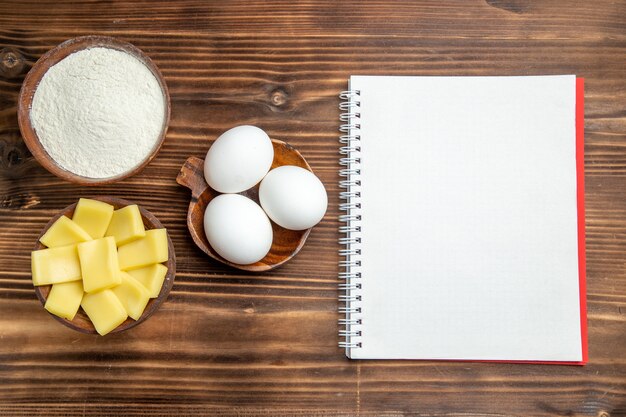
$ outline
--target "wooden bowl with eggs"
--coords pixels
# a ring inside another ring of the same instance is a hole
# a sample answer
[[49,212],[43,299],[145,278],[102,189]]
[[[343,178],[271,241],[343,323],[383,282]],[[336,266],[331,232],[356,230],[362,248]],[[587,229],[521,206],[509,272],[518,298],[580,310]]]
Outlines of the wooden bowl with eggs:
[[[167,270],[164,281],[158,296],[150,299],[139,319],[135,320],[128,318],[108,334],[118,333],[130,329],[145,321],[154,314],[167,297],[173,285],[175,276],[176,266],[176,258],[172,241],[168,233],[167,239],[168,241],[168,251],[169,255],[168,259],[164,264],[167,268]],[[81,307],[72,320],[69,320],[50,313],[53,318],[68,327],[81,333],[94,334],[98,334],[93,324]],[[58,219],[62,216],[66,216],[71,219],[77,204],[75,203],[62,210],[49,221],[40,234],[35,245],[34,250],[38,250],[47,248],[39,240]],[[162,229],[164,228],[160,221],[150,212],[139,206],[139,210],[146,230],[157,229]],[[117,210],[132,204],[134,204],[126,200],[110,197],[96,197],[91,199],[102,201],[111,205]],[[52,285],[44,285],[42,286],[35,286],[35,294],[44,306],[52,287]]]
[[[273,240],[270,250],[265,257],[256,263],[245,265],[233,263],[223,258],[213,249],[209,243],[204,230],[204,214],[207,206],[211,200],[221,194],[210,187],[204,179],[204,160],[196,157],[190,157],[183,165],[177,177],[177,182],[191,190],[192,196],[188,210],[187,223],[192,238],[197,246],[210,257],[222,263],[241,270],[260,272],[272,270],[282,265],[294,257],[303,247],[312,228],[301,230],[291,230],[281,227],[272,221]],[[291,165],[300,167],[312,172],[311,168],[302,155],[294,148],[285,142],[272,139],[274,157],[270,170],[285,165]],[[259,183],[240,194],[259,204]]]

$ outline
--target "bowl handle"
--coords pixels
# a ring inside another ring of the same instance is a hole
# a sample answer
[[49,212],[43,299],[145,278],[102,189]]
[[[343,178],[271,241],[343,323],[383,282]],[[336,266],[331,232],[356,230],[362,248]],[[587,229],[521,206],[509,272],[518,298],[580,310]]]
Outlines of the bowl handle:
[[196,199],[209,187],[204,178],[204,160],[196,157],[190,157],[184,163],[176,179],[177,183],[190,189],[192,193],[192,197]]

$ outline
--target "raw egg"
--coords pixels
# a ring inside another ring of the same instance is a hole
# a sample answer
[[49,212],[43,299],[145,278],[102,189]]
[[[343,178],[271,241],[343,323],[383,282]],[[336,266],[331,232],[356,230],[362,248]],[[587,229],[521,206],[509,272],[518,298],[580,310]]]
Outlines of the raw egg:
[[263,209],[274,222],[287,229],[294,230],[303,230],[315,226],[323,217],[327,208],[327,194],[322,182],[311,172],[301,167],[286,165],[273,169],[268,173],[260,184],[259,193],[260,202]]
[[208,150],[204,164],[204,176],[209,186],[220,193],[236,193],[244,191],[254,186],[266,175],[270,168],[274,157],[273,145],[268,135],[260,128],[248,125],[243,125],[232,128],[220,135]]
[[210,201],[205,211],[204,218],[204,231],[211,247],[223,258],[234,263],[245,265],[254,263],[264,258],[271,248],[273,237],[272,227],[268,218],[260,206],[250,199],[238,194],[221,194]]

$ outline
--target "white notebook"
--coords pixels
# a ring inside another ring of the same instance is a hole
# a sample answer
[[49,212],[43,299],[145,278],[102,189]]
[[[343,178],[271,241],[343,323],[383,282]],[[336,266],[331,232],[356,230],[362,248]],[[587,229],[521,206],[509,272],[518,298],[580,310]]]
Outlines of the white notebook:
[[573,75],[553,76],[487,77],[429,77],[351,76],[348,91],[342,93],[341,204],[341,291],[341,345],[351,359],[407,359],[513,361],[581,364],[587,361],[586,318],[584,278],[583,142],[583,83]]

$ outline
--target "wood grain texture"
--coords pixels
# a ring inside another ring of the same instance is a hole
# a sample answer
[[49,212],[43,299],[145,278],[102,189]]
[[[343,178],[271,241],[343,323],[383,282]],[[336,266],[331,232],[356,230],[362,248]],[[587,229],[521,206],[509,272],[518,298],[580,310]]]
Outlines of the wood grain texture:
[[[626,416],[626,40],[626,2],[622,0],[576,1],[468,0],[416,1],[167,1],[106,2],[102,1],[0,1],[0,362],[0,413],[12,416],[29,415],[264,415],[357,415]],[[590,363],[586,367],[402,361],[348,361],[337,346],[337,313],[338,96],[350,74],[459,75],[514,75],[575,73],[586,78],[585,170],[587,213],[586,217]],[[86,188],[61,181],[36,164],[22,143],[17,126],[16,103],[21,81],[38,57],[67,38],[91,34],[115,36],[143,49],[163,71],[172,98],[171,125],[161,153],[137,176],[113,185]],[[133,200],[155,214],[169,230],[177,253],[177,278],[169,298],[148,322],[126,332],[104,338],[78,334],[54,322],[37,301],[30,281],[29,253],[38,234],[51,216],[84,195],[112,195]],[[181,165],[190,156],[203,157],[211,141],[228,128],[243,123],[259,125],[272,137],[295,145],[327,187],[330,208],[323,222],[313,229],[303,250],[289,263],[271,273],[255,274],[234,270],[207,258],[191,241],[185,223],[190,193],[174,182]]]

